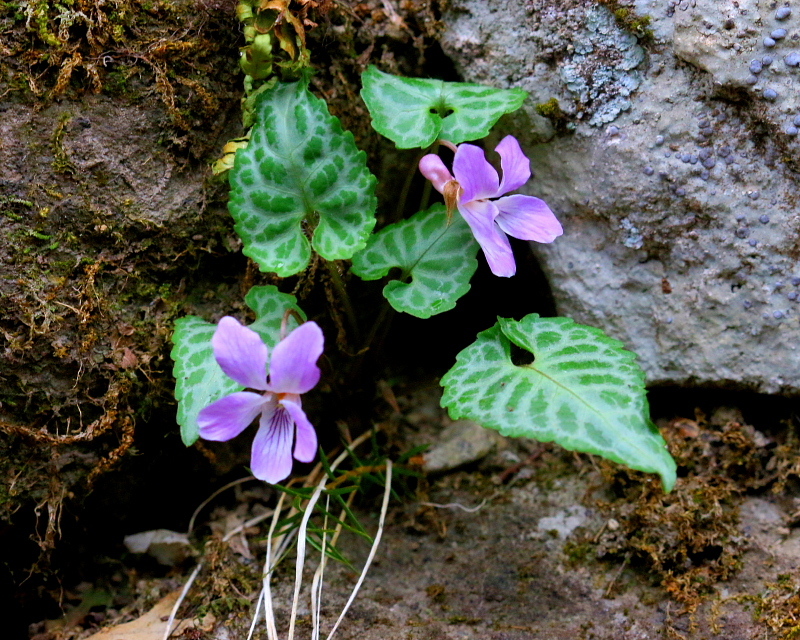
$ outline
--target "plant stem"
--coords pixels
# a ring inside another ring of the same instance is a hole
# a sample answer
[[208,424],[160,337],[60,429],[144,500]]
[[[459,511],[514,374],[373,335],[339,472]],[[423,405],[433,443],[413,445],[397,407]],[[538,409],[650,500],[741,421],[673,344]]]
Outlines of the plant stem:
[[352,332],[354,341],[358,343],[360,339],[360,333],[356,317],[351,300],[347,291],[346,286],[339,272],[335,262],[324,260],[332,281],[341,301]]
[[411,167],[402,188],[398,199],[398,203],[395,210],[393,222],[403,219],[408,197],[413,180],[418,170],[419,162],[423,156],[428,152],[424,150],[417,155],[414,163]]

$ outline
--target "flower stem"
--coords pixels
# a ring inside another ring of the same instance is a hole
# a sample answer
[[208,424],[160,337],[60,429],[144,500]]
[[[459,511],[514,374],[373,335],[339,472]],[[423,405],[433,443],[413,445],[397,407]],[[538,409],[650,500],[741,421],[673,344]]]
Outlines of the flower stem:
[[357,343],[360,338],[360,333],[355,313],[345,284],[335,262],[324,260],[326,266],[331,277],[331,280],[338,294],[342,304],[352,332],[354,341]]

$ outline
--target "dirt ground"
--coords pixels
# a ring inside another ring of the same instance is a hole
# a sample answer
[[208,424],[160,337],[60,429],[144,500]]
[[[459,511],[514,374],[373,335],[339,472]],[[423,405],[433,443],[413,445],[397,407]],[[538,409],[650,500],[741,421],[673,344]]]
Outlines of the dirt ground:
[[[747,424],[739,409],[723,408],[659,422],[680,465],[677,490],[665,497],[657,480],[549,445],[523,440],[499,440],[491,452],[465,466],[415,481],[400,477],[376,559],[336,637],[362,640],[411,639],[555,640],[560,639],[639,640],[667,638],[745,640],[794,639],[800,631],[800,530],[796,529],[798,498],[793,474],[796,457],[789,430],[762,432]],[[274,504],[274,493],[252,481],[237,487],[198,517],[196,545],[204,566],[186,597],[177,618],[196,621],[173,637],[222,640],[246,639],[258,593],[268,520],[222,542],[222,534]],[[151,558],[121,552],[104,562],[115,567],[118,590],[106,583],[103,601],[96,585],[85,583],[65,590],[64,619],[32,624],[29,637],[41,640],[88,638],[99,631],[140,617],[162,597],[184,585],[197,559],[191,558],[171,569],[159,569]],[[382,425],[396,427],[394,438],[406,446],[442,446],[442,429],[449,421],[437,404],[437,387],[427,384],[397,395],[401,411]],[[332,627],[355,584],[370,547],[362,538],[344,536],[339,546],[353,566],[330,563],[323,592],[323,634]],[[273,597],[280,638],[286,638],[295,572],[291,555],[279,568],[273,581]],[[319,558],[311,553],[306,565],[296,638],[312,637],[308,589]],[[375,491],[361,501],[359,517],[369,531],[376,531],[380,497]],[[100,635],[94,640],[162,638],[165,615],[140,635]],[[266,637],[262,616],[255,637]]]

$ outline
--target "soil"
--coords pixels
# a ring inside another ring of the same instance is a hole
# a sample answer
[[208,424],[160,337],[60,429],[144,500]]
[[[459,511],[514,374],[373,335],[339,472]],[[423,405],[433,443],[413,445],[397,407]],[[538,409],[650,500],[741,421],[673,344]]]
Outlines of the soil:
[[[503,440],[491,454],[438,476],[395,475],[396,498],[392,501],[378,554],[336,637],[364,640],[407,639],[637,639],[676,638],[742,640],[793,639],[798,628],[800,537],[797,512],[796,455],[785,428],[766,418],[761,431],[749,425],[739,409],[703,407],[692,415],[659,421],[679,464],[680,481],[672,494],[663,495],[658,480],[591,457],[526,440]],[[195,530],[195,556],[169,569],[159,569],[151,557],[124,553],[118,539],[107,543],[101,562],[115,570],[61,592],[65,617],[75,625],[55,633],[56,622],[32,624],[30,636],[38,640],[77,639],[142,615],[160,598],[183,585],[196,561],[204,566],[186,597],[178,618],[204,621],[180,637],[237,640],[246,638],[259,590],[267,520],[222,543],[222,534],[274,504],[275,494],[265,484],[249,482],[223,493],[199,516]],[[395,385],[400,414],[388,412],[381,426],[389,441],[378,451],[438,444],[448,419],[439,407],[436,384]],[[364,539],[351,534],[336,546],[353,564],[329,563],[323,594],[323,632],[331,628],[349,596],[370,548]],[[272,588],[279,635],[286,638],[294,580],[293,555],[277,569]],[[319,559],[312,551],[306,564],[296,638],[311,637],[308,586]],[[376,531],[380,496],[374,485],[359,499],[359,519],[369,531]],[[82,616],[74,613],[99,591],[107,598]],[[661,400],[674,404],[674,391]],[[263,618],[255,630],[264,637]]]

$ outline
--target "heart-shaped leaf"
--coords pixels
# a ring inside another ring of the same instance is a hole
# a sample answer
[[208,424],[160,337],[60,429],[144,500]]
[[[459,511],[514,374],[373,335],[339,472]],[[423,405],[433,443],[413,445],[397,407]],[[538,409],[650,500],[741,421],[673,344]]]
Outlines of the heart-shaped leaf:
[[244,242],[243,252],[257,263],[262,271],[274,272],[283,277],[299,273],[309,264],[312,246],[317,253],[327,260],[348,259],[364,246],[375,224],[375,178],[366,167],[366,155],[357,149],[352,133],[343,130],[338,119],[330,115],[325,102],[312,95],[304,82],[274,84],[260,95],[256,104],[257,122],[253,129],[247,147],[238,151],[230,177],[231,190],[229,209],[236,222],[235,229]]
[[665,490],[670,491],[676,480],[676,466],[667,449],[665,442],[650,420],[643,373],[634,354],[624,349],[622,343],[608,337],[598,329],[577,324],[567,318],[543,318],[531,313],[520,321],[499,318],[497,325],[479,334],[476,341],[458,355],[456,364],[441,380],[444,390],[442,402],[454,419],[465,417],[509,436],[534,438],[541,441],[554,441],[567,449],[595,454],[642,471],[660,474]]
[[476,254],[479,248],[466,222],[457,214],[448,225],[446,210],[442,204],[436,204],[427,210],[419,212],[407,220],[388,226],[370,238],[366,248],[353,257],[352,272],[365,280],[374,280],[386,276],[392,268],[399,267],[402,271],[399,279],[390,281],[384,288],[383,294],[395,310],[424,318],[452,309],[459,298],[469,291],[471,278],[477,268]]
[[[217,326],[193,315],[177,319],[172,339],[174,344],[171,354],[174,364],[173,373],[176,380],[175,395],[178,402],[177,421],[180,426],[183,441],[188,447],[199,438],[199,428],[197,424],[197,416],[204,407],[226,395],[244,389],[225,374],[215,360],[211,341]],[[303,312],[297,307],[294,296],[279,292],[275,286],[254,286],[245,297],[246,304],[256,313],[257,319],[251,326],[271,349],[280,339],[281,322],[287,309],[293,309],[305,319]],[[299,323],[291,317],[287,330],[293,329]]]
[[492,127],[503,114],[512,112],[520,108],[527,94],[524,90],[516,88],[507,90],[489,87],[478,84],[414,78],[404,78],[380,72],[375,66],[370,66],[362,75],[362,87],[361,95],[370,112],[374,129],[394,142],[398,148],[426,148],[439,138],[458,144],[465,141],[477,140],[486,136]]

